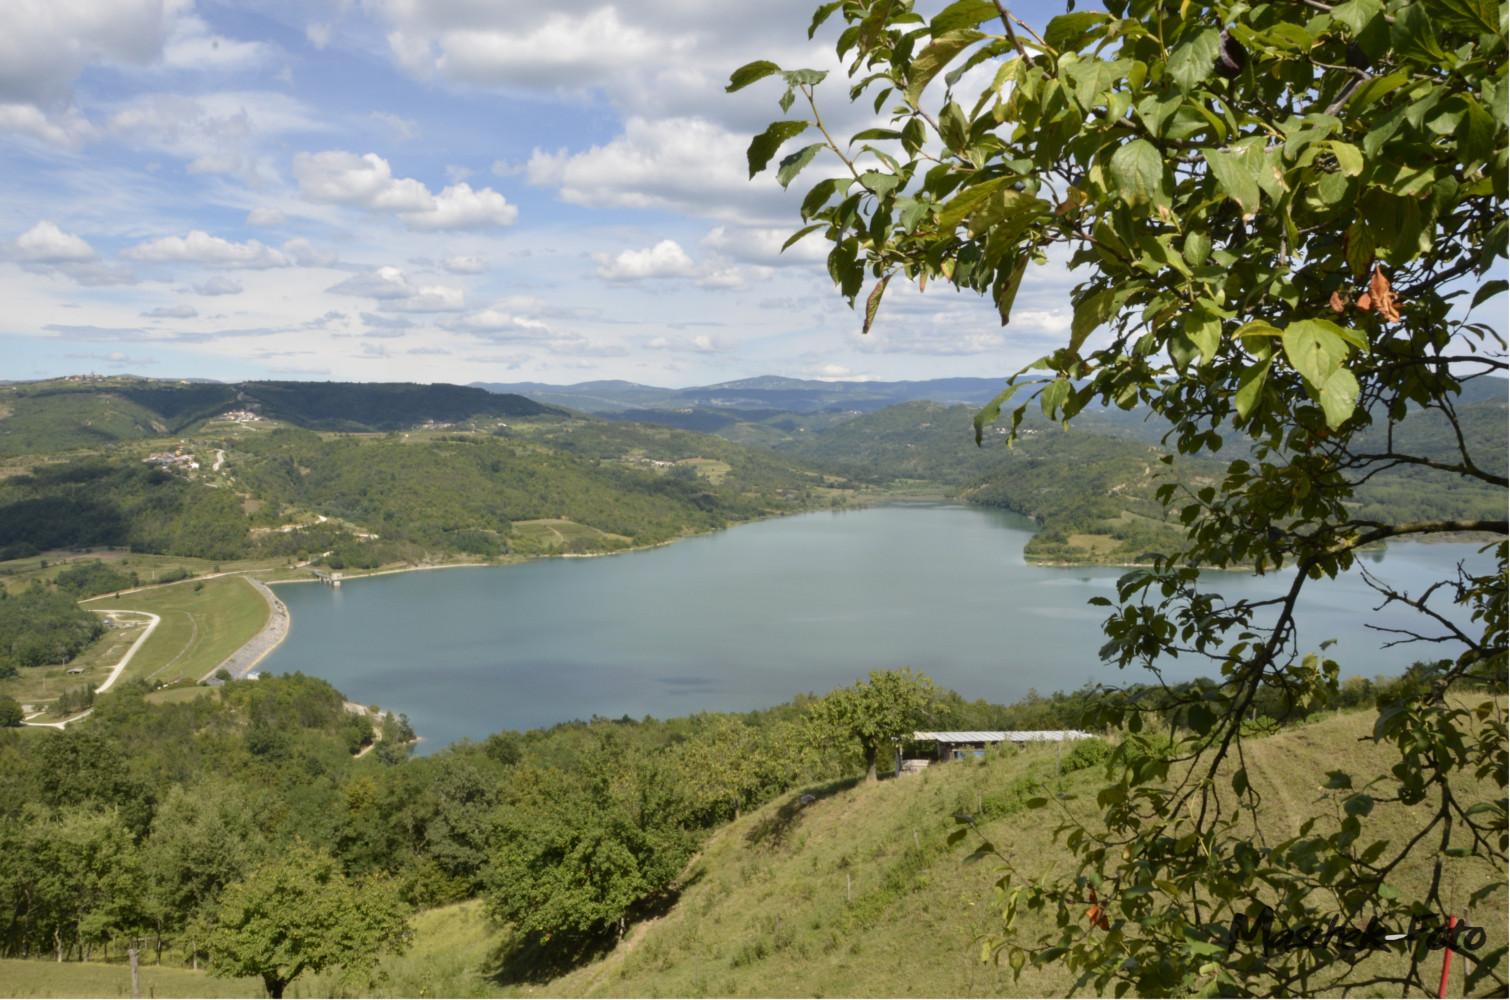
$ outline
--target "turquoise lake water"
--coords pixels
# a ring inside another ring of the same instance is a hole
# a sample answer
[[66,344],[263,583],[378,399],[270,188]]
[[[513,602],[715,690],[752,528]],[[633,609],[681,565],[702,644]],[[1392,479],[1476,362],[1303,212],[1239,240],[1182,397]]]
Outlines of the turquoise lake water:
[[[353,700],[406,712],[430,753],[455,740],[593,716],[667,717],[703,711],[744,711],[782,703],[801,691],[821,693],[878,669],[911,666],[969,698],[1008,702],[1028,693],[1147,679],[1100,662],[1102,609],[1086,606],[1092,596],[1114,597],[1119,568],[1037,568],[1022,560],[1030,522],[1000,510],[939,504],[912,504],[772,519],[646,551],[614,556],[399,574],[349,581],[340,589],[304,584],[278,586],[293,621],[288,639],[261,665],[264,672],[300,671],[325,678]],[[1388,638],[1364,626],[1396,624],[1373,609],[1380,601],[1355,571],[1343,579],[1310,584],[1301,601],[1302,644],[1310,651],[1328,637],[1339,640],[1329,653],[1350,674],[1395,673],[1417,659],[1448,655],[1441,647],[1380,647]],[[1482,572],[1492,561],[1471,545],[1402,543],[1359,560],[1370,571],[1399,586],[1418,587],[1465,559]],[[1207,588],[1231,597],[1278,596],[1291,575],[1203,574]],[[1204,662],[1182,657],[1165,665],[1169,680],[1215,673]]]

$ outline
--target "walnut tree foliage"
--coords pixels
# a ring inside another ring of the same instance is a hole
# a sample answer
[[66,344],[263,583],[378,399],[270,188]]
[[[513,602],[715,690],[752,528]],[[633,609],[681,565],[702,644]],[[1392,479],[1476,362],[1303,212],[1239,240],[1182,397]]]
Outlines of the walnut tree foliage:
[[[1119,756],[1097,798],[1099,824],[1062,823],[1075,866],[1062,874],[1007,872],[1000,884],[1003,924],[986,953],[1011,964],[1062,962],[1098,992],[1276,994],[1352,988],[1434,990],[1425,943],[1397,940],[1386,958],[1330,940],[1268,954],[1231,941],[1232,918],[1272,908],[1277,925],[1377,920],[1387,928],[1476,906],[1504,911],[1506,733],[1502,706],[1472,692],[1504,687],[1506,544],[1494,545],[1495,570],[1443,579],[1422,593],[1405,593],[1371,577],[1397,641],[1418,641],[1439,666],[1381,701],[1373,735],[1393,761],[1383,773],[1319,775],[1317,811],[1298,830],[1266,830],[1244,763],[1241,721],[1256,698],[1278,694],[1302,716],[1335,698],[1340,669],[1318,637],[1298,636],[1292,611],[1315,588],[1352,567],[1359,548],[1391,538],[1473,530],[1505,534],[1505,519],[1386,523],[1357,516],[1353,490],[1382,469],[1417,466],[1506,488],[1496,457],[1475,453],[1459,428],[1456,402],[1467,380],[1506,372],[1504,335],[1469,314],[1506,290],[1506,3],[1489,0],[1286,0],[1270,3],[1116,0],[1030,27],[999,0],[960,0],[925,18],[909,0],[841,0],[819,7],[808,34],[840,26],[836,51],[849,72],[848,98],[890,118],[845,140],[829,131],[820,112],[826,73],[753,62],[732,74],[730,91],[776,77],[785,114],[749,145],[750,176],[769,167],[787,141],[806,136],[776,163],[783,186],[821,155],[840,169],[810,187],[795,240],[816,232],[832,244],[828,270],[869,330],[890,282],[945,282],[989,296],[1007,326],[1019,288],[1052,261],[1074,267],[1073,322],[1064,346],[1027,367],[976,418],[977,433],[1008,409],[1013,433],[1033,399],[1050,419],[1071,420],[1090,403],[1153,410],[1179,454],[1217,452],[1227,440],[1246,444],[1217,483],[1192,492],[1171,483],[1160,494],[1187,529],[1184,552],[1124,576],[1104,628],[1109,661],[1152,668],[1175,654],[1209,663],[1221,683],[1102,697],[1091,721],[1137,732],[1153,717],[1174,722],[1175,752]],[[1229,601],[1201,586],[1199,567],[1295,571],[1282,598]],[[1448,421],[1459,445],[1451,458],[1413,453],[1390,432],[1413,414],[1434,411]],[[1468,955],[1468,990],[1504,994],[1504,950]],[[1409,836],[1373,836],[1369,817],[1382,802],[1412,805]],[[1431,873],[1425,893],[1407,899],[1394,884],[1409,870]],[[1025,910],[1047,912],[1052,931],[1018,931]],[[1468,628],[1440,614],[1444,598],[1468,613]]]

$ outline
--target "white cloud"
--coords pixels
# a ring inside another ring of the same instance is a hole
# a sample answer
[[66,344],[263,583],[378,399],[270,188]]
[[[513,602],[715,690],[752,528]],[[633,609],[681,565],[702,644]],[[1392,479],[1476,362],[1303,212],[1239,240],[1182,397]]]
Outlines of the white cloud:
[[623,22],[614,6],[606,6],[579,16],[552,11],[545,21],[521,32],[515,18],[497,27],[470,26],[466,29],[445,31],[436,36],[434,48],[399,30],[389,36],[390,45],[399,61],[421,75],[435,70],[452,79],[483,86],[506,85],[573,90],[605,84],[628,68],[662,66],[690,44],[687,37],[650,32]]
[[330,24],[320,23],[311,23],[306,28],[306,37],[315,49],[322,50],[328,45],[331,37],[332,28]]
[[[263,63],[274,53],[273,47],[264,43],[240,41],[212,33],[206,23],[198,17],[185,13],[173,22],[170,38],[163,50],[162,62],[167,68],[227,72],[246,70]],[[175,4],[186,13],[190,8],[190,3]]]
[[293,171],[304,197],[313,202],[346,205],[397,214],[408,228],[418,230],[454,230],[487,228],[510,225],[517,219],[517,209],[491,188],[473,189],[465,182],[446,187],[437,197],[420,180],[394,177],[389,162],[372,152],[360,157],[342,150],[317,153],[300,153],[294,157]]
[[99,136],[98,129],[72,109],[49,116],[35,106],[18,103],[0,103],[0,132],[16,133],[30,136],[47,144],[70,150],[79,150]]
[[95,62],[131,66],[145,66],[160,58],[180,12],[188,5],[178,0],[10,0],[0,4],[0,99],[60,109],[68,103],[73,81],[86,66]]
[[237,280],[221,275],[216,275],[204,282],[193,286],[194,291],[204,296],[215,296],[239,294],[243,291],[243,285]]
[[328,151],[319,153],[298,153],[293,160],[293,172],[302,193],[309,201],[350,205],[380,211],[434,211],[434,198],[422,183],[416,180],[395,178],[387,161],[373,152],[360,157],[346,151]]
[[475,256],[456,256],[447,258],[442,261],[442,267],[448,272],[454,274],[478,274],[486,271],[486,263],[481,259]]
[[140,244],[121,252],[122,257],[149,263],[185,262],[211,268],[238,268],[261,269],[288,266],[289,262],[281,253],[255,240],[249,240],[244,243],[233,243],[199,230],[193,230],[185,237],[166,237]]
[[466,308],[464,289],[439,285],[414,286],[403,270],[392,266],[384,266],[366,274],[354,276],[329,288],[327,292],[370,298],[380,301],[382,310],[404,312],[455,312]]
[[149,311],[145,311],[140,315],[150,318],[171,318],[184,319],[198,317],[198,310],[187,303],[174,306],[160,306]]
[[550,336],[551,328],[542,321],[493,307],[489,307],[458,317],[443,324],[448,329],[484,337],[488,339],[515,339],[520,336],[532,339]]
[[507,203],[505,197],[489,188],[474,190],[465,182],[445,187],[435,201],[434,207],[427,211],[401,212],[398,217],[411,229],[424,231],[439,230],[472,230],[508,226],[517,221],[518,211],[516,207]]
[[16,239],[11,256],[15,259],[34,263],[51,264],[91,261],[97,259],[97,252],[79,236],[62,232],[55,223],[43,220]]
[[697,266],[676,241],[668,239],[661,241],[654,246],[643,250],[625,250],[613,258],[605,253],[597,253],[592,256],[599,265],[595,272],[597,276],[613,282],[623,282],[662,278],[691,277],[697,273]]
[[794,229],[761,227],[720,226],[712,229],[700,240],[701,245],[736,259],[767,266],[807,266],[825,261],[832,246],[818,233],[810,234],[783,251],[781,246],[793,235]]
[[233,173],[241,169],[243,162],[242,157],[235,153],[223,152],[201,156],[190,162],[186,169],[189,174],[208,173]]
[[405,141],[415,138],[419,135],[419,123],[412,119],[407,119],[392,113],[375,111],[371,113],[370,117],[388,126],[399,141]]
[[535,148],[526,170],[531,184],[558,188],[564,201],[592,207],[662,209],[685,214],[742,221],[795,217],[800,195],[782,191],[769,172],[749,180],[745,152],[750,139],[698,118],[678,118],[654,121],[636,117],[626,121],[623,134],[606,144],[575,154],[562,150],[552,154]]
[[474,175],[475,171],[465,166],[452,164],[448,164],[445,168],[446,176],[452,183],[456,183],[467,180]]
[[663,335],[653,338],[646,343],[646,347],[657,350],[706,354],[715,353],[726,353],[735,350],[737,346],[733,340],[720,334],[699,334],[689,338],[674,338]]
[[317,251],[307,239],[300,237],[285,242],[282,247],[283,252],[297,263],[300,267],[330,267],[338,261],[338,254],[333,251]]
[[246,221],[248,225],[260,227],[273,227],[280,226],[286,223],[286,215],[280,210],[273,208],[259,206],[253,209],[248,213]]

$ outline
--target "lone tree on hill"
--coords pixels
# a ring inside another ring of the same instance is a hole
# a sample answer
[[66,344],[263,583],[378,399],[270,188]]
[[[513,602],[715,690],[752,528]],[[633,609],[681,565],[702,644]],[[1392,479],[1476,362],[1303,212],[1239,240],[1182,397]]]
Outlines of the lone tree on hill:
[[931,679],[908,668],[900,670],[872,670],[868,682],[857,680],[852,687],[836,689],[812,705],[810,713],[816,721],[858,742],[865,762],[867,783],[878,781],[877,764],[880,751],[915,730],[928,706],[934,701],[937,691]]
[[[867,332],[890,284],[944,282],[988,296],[1007,325],[1020,288],[1050,262],[1076,268],[1072,325],[1063,346],[1026,367],[976,419],[977,435],[1020,392],[1052,419],[1071,420],[1091,402],[1157,413],[1179,454],[1215,453],[1232,441],[1225,478],[1193,493],[1171,483],[1160,494],[1188,530],[1185,552],[1124,576],[1105,628],[1109,661],[1151,667],[1172,653],[1206,659],[1222,681],[1131,697],[1107,690],[1091,722],[1139,731],[1148,719],[1184,733],[1175,761],[1123,758],[1098,797],[1099,824],[1063,820],[1078,867],[1070,874],[1003,878],[998,960],[1065,963],[1083,988],[1152,994],[1431,989],[1423,941],[1394,941],[1389,962],[1321,945],[1271,954],[1231,949],[1225,928],[1270,906],[1290,925],[1377,919],[1387,927],[1493,905],[1503,917],[1507,839],[1506,730],[1501,706],[1470,693],[1504,690],[1506,638],[1506,544],[1493,544],[1493,570],[1458,573],[1411,593],[1371,576],[1393,641],[1423,640],[1440,662],[1382,701],[1373,736],[1392,760],[1373,774],[1316,776],[1323,800],[1299,830],[1257,830],[1259,801],[1244,766],[1240,722],[1258,696],[1279,697],[1303,716],[1335,698],[1340,668],[1319,637],[1297,635],[1293,612],[1308,587],[1351,569],[1359,548],[1388,539],[1466,531],[1506,533],[1505,519],[1396,522],[1360,518],[1350,504],[1355,486],[1384,469],[1406,469],[1444,487],[1463,479],[1507,487],[1504,446],[1473,450],[1465,388],[1506,370],[1504,331],[1473,320],[1473,310],[1506,291],[1507,9],[1503,0],[1294,0],[1282,3],[1116,0],[1031,27],[998,0],[957,0],[926,21],[908,0],[839,0],[819,7],[808,34],[840,18],[837,52],[853,78],[848,97],[890,109],[891,121],[842,141],[828,132],[815,98],[826,74],[756,61],[733,73],[730,91],[776,76],[784,113],[801,97],[806,117],[776,121],[748,147],[751,176],[767,168],[784,143],[806,133],[817,139],[782,156],[776,177],[785,186],[821,153],[841,168],[813,185],[802,205],[803,230],[830,241],[829,272],[851,305],[861,296]],[[1295,570],[1281,600],[1229,600],[1204,588],[1198,567],[1275,569]],[[1468,956],[1467,988],[1503,996],[1505,949]],[[1058,925],[1035,935],[1011,931],[1023,908],[1046,908]],[[1381,838],[1369,814],[1383,801],[1409,827]],[[1411,429],[1444,429],[1446,450],[1411,446]],[[1409,873],[1422,884],[1408,899],[1395,888]],[[1028,404],[1011,409],[1009,443]]]
[[210,959],[209,974],[219,977],[261,976],[269,996],[278,1000],[289,983],[302,973],[339,965],[351,976],[371,967],[381,951],[402,949],[408,932],[406,911],[396,887],[377,877],[360,884],[347,881],[334,859],[300,844],[250,873],[246,879],[225,889],[206,944]]

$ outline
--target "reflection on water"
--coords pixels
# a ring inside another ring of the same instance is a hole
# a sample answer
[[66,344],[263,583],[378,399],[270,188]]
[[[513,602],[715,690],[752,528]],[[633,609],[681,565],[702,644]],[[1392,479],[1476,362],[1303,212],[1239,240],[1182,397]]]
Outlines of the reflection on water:
[[[593,559],[552,560],[507,567],[457,569],[350,580],[340,590],[308,584],[278,588],[294,620],[289,638],[263,666],[273,672],[300,670],[328,679],[351,698],[407,712],[431,752],[456,739],[592,716],[671,716],[706,710],[750,710],[849,683],[871,669],[912,666],[971,699],[1014,700],[1033,688],[1045,691],[1136,679],[1099,662],[1101,609],[1086,606],[1090,596],[1108,596],[1125,569],[1033,567],[1022,561],[1029,523],[1009,512],[944,505],[908,505],[768,520],[650,551]],[[1383,637],[1364,628],[1378,599],[1355,574],[1308,590],[1301,621],[1307,649],[1337,637],[1331,653],[1348,672],[1369,675],[1394,671],[1435,650],[1379,649]],[[1369,570],[1407,585],[1432,578],[1465,557],[1490,565],[1471,546],[1405,544],[1368,557]],[[1233,598],[1277,596],[1290,577],[1210,574],[1210,587]],[[1171,680],[1212,672],[1187,656],[1166,665]]]

